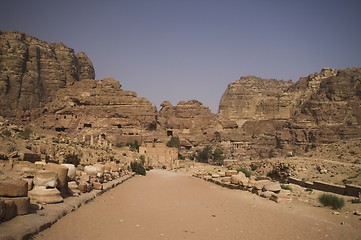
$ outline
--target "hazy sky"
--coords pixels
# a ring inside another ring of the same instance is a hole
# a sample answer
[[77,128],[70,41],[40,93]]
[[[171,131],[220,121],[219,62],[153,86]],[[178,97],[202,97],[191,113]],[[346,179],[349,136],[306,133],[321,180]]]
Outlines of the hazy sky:
[[361,0],[285,0],[281,1],[261,0],[173,0],[61,1],[37,0],[30,1],[8,0],[0,0],[0,30],[17,30],[50,42],[62,42],[77,52],[84,51],[91,59],[95,67],[97,80],[109,76],[119,80],[125,90],[137,91],[138,96],[147,98],[158,107],[163,100],[170,100],[174,105],[183,100],[197,99],[216,112],[222,94],[230,83],[245,75],[254,75],[265,78],[288,79],[296,80],[300,77],[319,71],[323,67],[343,68],[350,67],[361,67]]

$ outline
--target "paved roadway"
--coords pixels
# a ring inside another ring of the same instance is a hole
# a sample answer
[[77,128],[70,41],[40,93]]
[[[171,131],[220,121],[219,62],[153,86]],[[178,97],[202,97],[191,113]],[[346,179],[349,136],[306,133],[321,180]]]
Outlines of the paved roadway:
[[83,240],[95,239],[100,240],[139,239],[146,240],[165,239],[169,240],[186,239],[203,240],[222,239],[226,240],[237,239],[256,240],[265,239],[269,240],[294,239],[361,239],[361,221],[346,222],[343,216],[333,215],[331,209],[311,207],[305,204],[299,204],[281,205],[254,195],[248,192],[223,188],[219,186],[184,174],[180,174],[159,170],[153,170],[145,177],[137,176],[98,197],[93,201],[61,219],[55,225],[36,236],[36,240],[50,239]]

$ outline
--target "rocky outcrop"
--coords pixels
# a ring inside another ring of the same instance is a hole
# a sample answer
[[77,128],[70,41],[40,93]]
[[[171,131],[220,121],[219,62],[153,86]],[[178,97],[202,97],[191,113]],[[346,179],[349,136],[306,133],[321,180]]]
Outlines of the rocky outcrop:
[[73,49],[69,48],[62,44],[51,44],[20,32],[9,31],[3,32],[0,31],[0,97],[2,100],[0,103],[0,115],[9,116],[14,116],[18,110],[26,110],[41,107],[46,103],[51,101],[53,96],[57,90],[73,84],[75,82],[85,79],[95,79],[95,73],[91,62],[84,53],[80,53],[76,54]]
[[83,137],[90,138],[94,138],[94,142],[110,142],[114,144],[120,142],[127,143],[136,140],[140,143],[143,137],[150,135],[157,129],[157,111],[156,107],[144,98],[137,97],[136,93],[122,90],[119,81],[109,78],[102,80],[89,80],[77,81],[72,85],[59,90],[55,95],[53,101],[46,106],[46,113],[38,119],[40,125],[47,129],[52,129],[61,132],[66,132],[69,134],[75,134],[81,141]]
[[191,147],[208,144],[216,142],[219,142],[219,133],[222,129],[220,124],[215,115],[211,113],[210,109],[197,100],[192,100],[188,101],[181,101],[174,107],[170,102],[166,101],[161,104],[162,108],[159,112],[158,120],[161,127],[166,131],[168,136],[175,136],[179,137],[183,146]]
[[220,101],[218,116],[225,128],[240,127],[248,120],[260,120],[289,119],[293,110],[292,99],[286,92],[288,88],[292,85],[292,81],[283,81],[268,79],[263,79],[252,76],[242,77],[238,80],[230,84],[223,95]]
[[221,100],[218,116],[224,128],[221,135],[223,144],[228,150],[228,154],[240,157],[253,157],[260,158],[306,152],[320,145],[360,137],[361,133],[360,121],[361,103],[361,69],[353,69],[337,70],[326,68],[319,73],[312,74],[307,77],[300,78],[298,82],[294,83],[274,80],[266,80],[254,77],[245,77],[229,85]]

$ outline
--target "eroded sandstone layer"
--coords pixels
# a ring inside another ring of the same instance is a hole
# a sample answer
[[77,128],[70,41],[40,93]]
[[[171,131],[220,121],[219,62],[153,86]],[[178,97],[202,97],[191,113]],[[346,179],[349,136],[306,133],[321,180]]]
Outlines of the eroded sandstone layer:
[[13,116],[22,111],[44,106],[44,104],[51,101],[53,95],[57,90],[73,84],[75,82],[87,79],[95,79],[95,72],[92,63],[84,53],[75,53],[73,49],[67,47],[61,43],[51,44],[23,33],[12,31],[0,32],[0,111],[2,116]]

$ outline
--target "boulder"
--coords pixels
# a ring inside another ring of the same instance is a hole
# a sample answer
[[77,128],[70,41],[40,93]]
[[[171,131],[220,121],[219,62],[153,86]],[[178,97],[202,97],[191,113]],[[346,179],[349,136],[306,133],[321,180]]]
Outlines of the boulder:
[[281,190],[281,186],[279,182],[270,182],[272,183],[265,184],[263,188],[264,191],[266,191],[279,192]]
[[27,182],[23,180],[7,179],[5,180],[0,180],[0,198],[1,196],[6,197],[23,197],[27,196],[28,192],[28,184]]
[[104,173],[104,170],[105,168],[103,164],[96,164],[92,165],[96,168],[97,177],[103,177]]
[[240,181],[245,181],[245,180],[249,181],[248,180],[244,173],[242,172],[240,172],[236,175],[232,175],[231,178],[231,183],[234,184],[239,185],[240,183]]
[[270,191],[264,191],[260,193],[260,196],[264,198],[268,198],[269,199],[272,195],[276,194],[274,192]]
[[228,170],[226,171],[225,172],[225,176],[228,177],[233,176],[231,175],[236,175],[239,173],[235,170]]
[[265,185],[269,184],[272,182],[269,180],[258,180],[260,181],[256,181],[254,185],[254,188],[258,189],[256,190],[261,190],[263,189]]
[[91,166],[89,165],[84,167],[84,172],[88,174],[89,175],[93,174],[97,174],[97,168],[95,166]]
[[55,188],[47,188],[43,186],[38,186],[33,189],[34,190],[29,191],[29,195],[31,202],[36,203],[47,204],[58,203],[63,202],[63,199],[59,190]]
[[43,186],[47,188],[56,188],[58,183],[58,175],[56,172],[44,170],[40,170],[42,171],[37,172],[34,177],[34,185],[37,186]]

